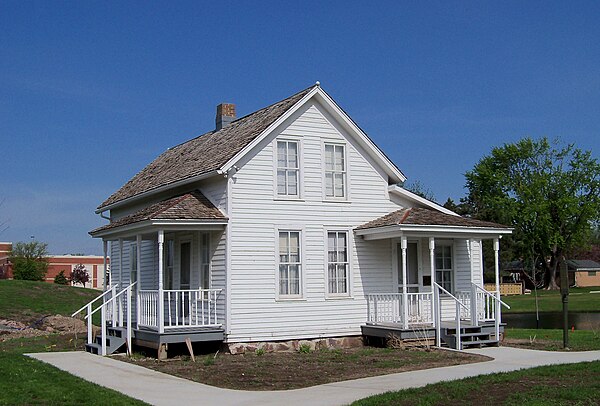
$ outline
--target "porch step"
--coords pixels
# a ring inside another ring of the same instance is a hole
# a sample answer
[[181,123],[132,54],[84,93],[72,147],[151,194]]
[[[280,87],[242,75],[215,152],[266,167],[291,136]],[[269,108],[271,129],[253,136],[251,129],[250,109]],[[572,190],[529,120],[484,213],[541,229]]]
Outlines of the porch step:
[[[467,326],[461,328],[459,332],[461,344],[461,349],[475,346],[479,347],[486,346],[496,346],[500,343],[498,341],[494,336],[494,332],[487,329],[483,330],[483,326]],[[456,328],[444,328],[442,331],[442,340],[449,348],[456,348],[457,336]]]
[[[126,328],[120,327],[107,327],[106,336],[106,347],[107,355],[113,354],[123,347],[126,341]],[[95,343],[88,343],[85,347],[87,352],[100,355],[101,354],[102,340],[102,334],[96,336]]]

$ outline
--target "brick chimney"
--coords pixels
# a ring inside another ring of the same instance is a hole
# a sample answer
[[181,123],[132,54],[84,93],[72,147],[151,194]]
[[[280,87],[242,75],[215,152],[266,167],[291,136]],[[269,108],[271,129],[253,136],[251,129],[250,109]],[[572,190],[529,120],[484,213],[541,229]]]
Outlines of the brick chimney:
[[225,127],[237,118],[236,117],[235,104],[226,103],[222,103],[217,106],[216,119],[216,129],[217,131]]

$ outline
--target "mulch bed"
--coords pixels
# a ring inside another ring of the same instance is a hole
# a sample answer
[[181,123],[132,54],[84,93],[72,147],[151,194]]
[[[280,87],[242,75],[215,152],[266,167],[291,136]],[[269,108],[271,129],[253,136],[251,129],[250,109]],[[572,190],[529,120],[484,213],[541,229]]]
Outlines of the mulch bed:
[[444,350],[413,350],[365,347],[361,348],[330,350],[320,350],[308,353],[274,353],[233,355],[220,353],[196,356],[196,363],[188,356],[182,355],[163,361],[137,355],[132,358],[122,357],[125,361],[176,376],[194,381],[224,388],[250,390],[282,390],[299,388],[347,380],[394,373],[486,361],[491,359],[487,357]]

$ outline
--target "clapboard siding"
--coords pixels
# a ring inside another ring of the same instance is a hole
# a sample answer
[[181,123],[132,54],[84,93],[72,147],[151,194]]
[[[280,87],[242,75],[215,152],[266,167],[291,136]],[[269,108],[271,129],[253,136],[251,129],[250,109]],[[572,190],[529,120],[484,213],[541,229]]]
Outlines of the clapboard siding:
[[[323,114],[318,104],[311,104],[296,119],[266,141],[263,147],[236,173],[232,187],[232,206],[230,211],[231,253],[231,317],[228,341],[249,341],[360,334],[360,325],[366,321],[365,293],[385,292],[389,290],[392,282],[391,246],[389,240],[367,241],[355,237],[351,231],[354,227],[399,208],[387,198],[387,178],[383,177],[381,169],[374,166],[364,157],[364,153]],[[301,300],[276,300],[276,279],[277,257],[275,250],[278,229],[302,230],[303,295]],[[275,136],[301,140],[302,155],[301,173],[303,185],[300,201],[282,201],[274,198],[274,141]],[[352,296],[344,299],[330,299],[326,297],[326,230],[348,230],[351,241]],[[348,202],[324,202],[323,183],[323,142],[345,143],[346,147],[349,193]]]

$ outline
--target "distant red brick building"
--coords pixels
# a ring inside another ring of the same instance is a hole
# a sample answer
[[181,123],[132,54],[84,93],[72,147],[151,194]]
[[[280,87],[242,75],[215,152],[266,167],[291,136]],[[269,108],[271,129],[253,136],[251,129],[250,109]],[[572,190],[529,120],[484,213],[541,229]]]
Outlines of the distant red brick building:
[[[73,255],[52,255],[48,257],[48,270],[45,278],[46,282],[53,283],[56,276],[63,270],[65,275],[68,279],[71,272],[78,264],[82,264],[89,274],[90,280],[85,287],[99,289],[103,289],[104,280],[106,273],[104,267],[103,256],[93,256],[89,255],[85,256]],[[12,249],[12,243],[0,243],[0,277],[7,279],[13,278],[12,267],[8,259],[8,254]],[[110,262],[107,258],[107,268]]]

